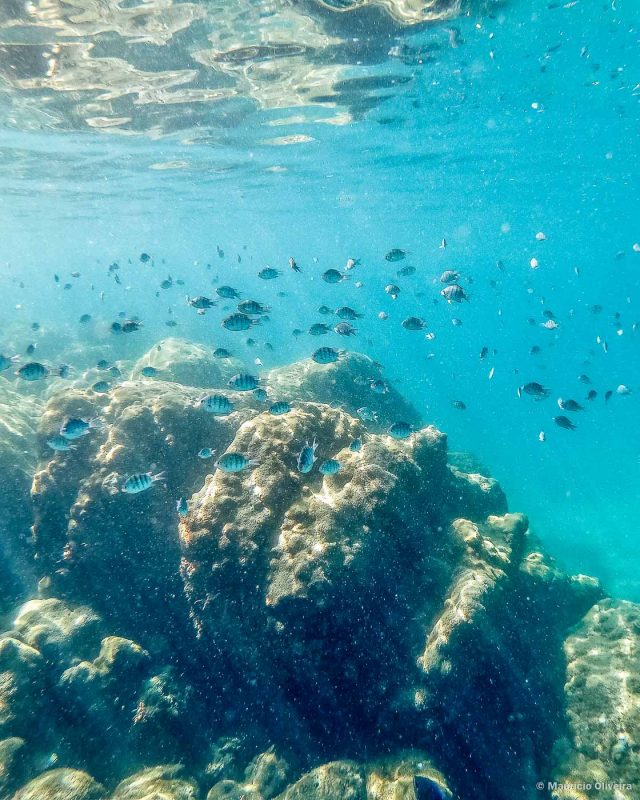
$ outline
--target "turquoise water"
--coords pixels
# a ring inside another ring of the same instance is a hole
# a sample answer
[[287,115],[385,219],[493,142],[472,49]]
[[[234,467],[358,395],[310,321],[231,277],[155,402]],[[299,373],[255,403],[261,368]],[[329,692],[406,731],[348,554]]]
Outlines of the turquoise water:
[[[541,546],[569,574],[583,573],[599,579],[607,595],[640,603],[639,515],[640,277],[639,179],[640,10],[636,1],[543,3],[521,0],[492,4],[469,2],[461,14],[428,24],[408,24],[379,7],[340,13],[310,3],[94,2],[0,9],[0,353],[27,361],[26,347],[36,343],[35,360],[74,367],[68,386],[84,388],[98,359],[131,364],[167,336],[227,349],[259,373],[307,358],[322,345],[363,353],[382,365],[385,379],[430,423],[446,433],[450,450],[467,452],[503,487],[511,511],[524,511]],[[219,325],[236,303],[215,297],[215,288],[225,283],[272,307],[269,320],[245,333],[231,333]],[[310,325],[340,321],[317,313],[321,305],[351,307],[362,313],[355,337],[308,335]],[[448,304],[440,294],[444,270],[457,270],[469,302]],[[46,399],[51,390],[17,380],[10,369],[0,374],[3,385]],[[132,335],[113,335],[110,325],[121,318],[139,318],[144,326]],[[214,296],[220,305],[199,316],[184,298]],[[546,400],[518,394],[518,388],[534,380],[549,389]],[[424,331],[407,331],[400,323],[412,315],[426,320]],[[349,276],[335,286],[321,279],[329,267]],[[276,280],[262,281],[257,273],[269,264],[283,272]],[[560,411],[557,398],[576,399],[584,411]],[[243,51],[239,48],[275,43],[290,50]],[[552,418],[568,416],[577,428],[565,431]],[[400,262],[384,258],[395,247],[407,252]],[[390,282],[401,287],[396,301],[384,289]],[[26,585],[43,575],[25,567]],[[416,268],[412,275],[397,275],[407,264]],[[303,271],[289,269],[292,256]],[[361,262],[347,272],[348,258]]]
[[[345,81],[387,76],[398,85],[345,94],[346,109],[321,106],[248,110],[229,121],[193,102],[167,110],[159,104],[140,107],[141,124],[179,128],[157,139],[88,130],[79,118],[48,121],[29,109],[16,116],[17,104],[38,106],[38,92],[5,87],[0,175],[4,201],[0,219],[5,349],[23,350],[24,324],[39,320],[45,330],[81,337],[76,320],[85,311],[105,320],[122,309],[145,320],[144,344],[159,336],[167,307],[173,305],[180,332],[206,343],[219,341],[218,331],[188,312],[179,286],[156,297],[151,285],[169,275],[184,278],[189,294],[207,293],[212,275],[272,302],[277,288],[288,294],[272,316],[266,365],[309,355],[309,338],[293,340],[291,328],[308,329],[321,303],[350,305],[368,311],[354,345],[384,364],[389,376],[427,419],[447,431],[453,448],[473,451],[505,488],[512,508],[526,510],[539,537],[569,570],[597,574],[614,595],[640,599],[634,530],[638,512],[637,396],[602,398],[606,389],[640,384],[638,285],[637,221],[638,19],[634,2],[553,6],[513,1],[487,15],[477,13],[454,21],[462,43],[452,49],[447,24],[419,31],[380,26],[364,31],[376,56],[392,47],[438,45],[432,61],[416,66],[390,57],[369,65],[345,67]],[[586,372],[599,394],[571,433],[554,428],[555,397],[584,398],[588,390],[575,379]],[[440,271],[458,268],[469,284],[470,304],[448,308],[438,297]],[[336,287],[319,282],[323,269],[342,266],[351,255],[362,260],[351,281]],[[406,249],[416,274],[403,280],[383,257],[392,246]],[[539,404],[516,396],[516,387],[533,379],[548,385],[552,398]],[[437,337],[432,343],[398,326],[410,314],[424,316]],[[277,264],[286,274],[272,285],[263,285],[254,275],[265,264]],[[83,273],[67,294],[52,283],[54,271],[63,276],[76,269]],[[121,260],[127,288],[107,282],[105,266]],[[554,332],[539,328],[543,310],[551,308],[562,326]],[[179,130],[183,113],[202,114],[197,130]],[[383,291],[390,279],[400,283],[403,293],[394,304]],[[352,121],[338,126],[317,122],[351,112]],[[285,264],[292,254],[304,268],[302,275],[290,274]],[[154,270],[136,263],[142,250],[154,254]],[[47,102],[63,109],[68,97],[50,90]],[[449,402],[459,396],[469,408],[461,414]],[[498,352],[481,362],[477,356],[484,345]],[[277,144],[280,137],[305,137],[301,143]],[[608,341],[606,355],[596,342],[597,335]],[[223,261],[216,258],[216,243],[226,252]],[[533,344],[541,346],[541,355],[529,356]],[[155,67],[163,67],[161,46]]]

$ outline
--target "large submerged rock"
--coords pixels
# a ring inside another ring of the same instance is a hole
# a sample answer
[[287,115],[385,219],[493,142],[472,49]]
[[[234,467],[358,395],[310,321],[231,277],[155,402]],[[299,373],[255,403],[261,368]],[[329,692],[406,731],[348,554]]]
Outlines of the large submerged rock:
[[[566,640],[567,673],[566,698],[571,741],[559,743],[559,749],[565,751],[564,761],[553,776],[556,783],[566,786],[589,783],[604,785],[597,795],[605,800],[632,800],[637,797],[640,776],[640,606],[628,601],[604,600],[594,606]],[[578,800],[581,796],[578,790],[561,788],[555,795],[559,799]]]
[[[402,441],[369,432],[360,453],[347,447],[363,423],[339,409],[316,403],[299,403],[291,413],[276,420],[263,413],[244,424],[229,447],[258,461],[256,467],[237,474],[215,473],[193,499],[190,515],[181,523],[182,571],[193,621],[215,669],[230,668],[229,683],[263,698],[253,706],[256,717],[292,746],[312,748],[319,740],[346,748],[351,740],[399,735],[435,747],[442,737],[455,737],[457,749],[444,748],[441,758],[462,758],[474,766],[487,788],[498,779],[490,757],[497,746],[504,750],[501,796],[534,796],[534,781],[559,717],[551,718],[548,708],[559,709],[563,665],[561,643],[566,625],[576,621],[600,595],[596,583],[562,578],[548,563],[530,560],[526,517],[505,514],[504,496],[494,482],[447,467],[445,436],[429,427]],[[338,458],[342,468],[334,476],[298,472],[295,461],[302,445],[316,438],[319,458]],[[531,661],[531,640],[548,655]],[[513,721],[504,726],[505,712]]]
[[372,391],[371,384],[375,381],[385,382],[381,366],[368,357],[357,352],[346,352],[333,364],[321,365],[310,359],[299,361],[270,371],[267,382],[274,400],[317,402],[340,407],[357,417],[359,409],[366,409],[370,412],[366,417],[371,430],[387,427],[392,423],[401,420],[415,425],[420,422],[419,414],[399,393],[393,386],[388,385],[382,394]]
[[242,369],[242,363],[236,359],[216,359],[212,350],[204,345],[175,338],[167,338],[155,345],[135,363],[131,377],[134,381],[145,377],[143,371],[144,367],[151,367],[158,372],[152,377],[159,380],[170,381],[187,386],[206,388],[222,385]]
[[[379,366],[363,355],[348,354],[331,366],[304,361],[264,374],[268,398],[291,401],[292,410],[276,417],[254,392],[230,393],[227,373],[189,345],[170,340],[157,378],[126,381],[103,396],[78,386],[51,392],[42,411],[34,404],[31,434],[10,441],[12,451],[27,441],[40,461],[25,508],[32,510],[40,596],[18,608],[0,642],[0,786],[19,788],[17,798],[53,797],[69,785],[72,798],[133,798],[288,800],[351,798],[355,800],[413,800],[413,776],[429,777],[448,795],[506,800],[537,797],[536,783],[543,775],[624,775],[634,783],[636,606],[603,602],[581,619],[603,595],[593,579],[563,575],[541,550],[522,514],[510,513],[501,487],[468,458],[449,457],[444,433],[422,424],[416,411],[395,391],[372,393],[369,382],[383,379]],[[102,420],[67,453],[53,453],[44,445],[68,416]],[[165,475],[147,491],[132,495],[120,491],[126,475],[150,471]],[[232,414],[207,414],[196,401],[208,391],[226,394],[234,403]],[[215,469],[215,459],[233,450],[255,462],[237,474]],[[307,473],[298,470],[300,448],[315,441],[317,461]],[[414,430],[404,441],[389,436],[388,425],[403,418]],[[341,469],[328,475],[318,465],[336,458]],[[184,519],[175,510],[180,496],[190,501]],[[213,461],[197,458],[203,446],[217,450]],[[205,370],[205,388],[194,386]]]

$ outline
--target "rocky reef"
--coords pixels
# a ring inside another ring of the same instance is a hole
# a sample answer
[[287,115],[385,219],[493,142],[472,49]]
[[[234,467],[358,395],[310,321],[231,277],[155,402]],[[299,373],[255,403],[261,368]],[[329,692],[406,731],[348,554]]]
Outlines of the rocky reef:
[[[594,606],[566,639],[565,648],[567,663],[566,700],[571,739],[558,742],[559,757],[564,755],[564,761],[554,777],[555,782],[569,786],[586,783],[603,785],[597,795],[608,800],[631,800],[637,796],[640,783],[640,616],[640,607],[634,603],[606,599]],[[579,790],[568,788],[556,791],[556,797],[576,800],[580,797]]]
[[[391,385],[383,395],[372,392],[369,383],[385,379],[378,364],[352,353],[325,367],[309,360],[271,370],[261,377],[268,396],[228,390],[230,364],[219,365],[207,348],[168,339],[136,363],[131,378],[102,395],[76,385],[29,406],[30,424],[3,445],[8,453],[26,453],[19,486],[19,515],[8,505],[6,529],[33,524],[30,599],[5,614],[5,633],[0,636],[0,797],[18,800],[233,800],[415,800],[414,777],[421,777],[437,797],[538,798],[537,781],[636,780],[638,606],[605,599],[595,579],[564,575],[544,553],[522,514],[510,513],[499,483],[479,472],[472,458],[448,454],[445,434],[426,424]],[[70,450],[53,453],[45,444],[68,417],[100,419]],[[165,477],[137,495],[121,491],[126,475],[162,471]],[[208,413],[198,400],[210,393],[224,394],[233,404],[223,414]],[[250,462],[234,473],[215,466],[224,453],[239,453]],[[315,441],[317,462],[307,471],[297,469],[300,449]],[[388,435],[388,424],[402,420],[413,425],[402,440]],[[291,404],[285,414],[268,412],[274,400]],[[212,459],[197,458],[204,446],[216,451]],[[326,460],[336,460],[340,468],[318,469]],[[159,370],[151,379],[141,372],[146,365]],[[188,501],[180,516],[175,509],[178,498]]]
[[33,580],[33,556],[30,538],[31,512],[30,493],[32,477],[37,460],[36,431],[42,408],[39,398],[17,393],[9,381],[0,376],[0,474],[2,478],[2,501],[0,505],[0,616],[8,612],[24,596]]

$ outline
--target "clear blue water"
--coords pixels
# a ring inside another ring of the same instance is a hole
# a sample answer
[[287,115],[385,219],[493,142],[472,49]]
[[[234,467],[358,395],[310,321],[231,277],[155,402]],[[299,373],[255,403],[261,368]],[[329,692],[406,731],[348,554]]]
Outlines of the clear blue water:
[[[168,305],[172,305],[180,334],[209,343],[225,343],[223,332],[207,318],[194,318],[182,296],[210,291],[212,274],[277,306],[268,334],[274,353],[260,353],[266,365],[309,356],[310,337],[292,338],[292,328],[309,328],[321,303],[367,309],[354,347],[381,361],[391,379],[425,416],[447,432],[452,448],[473,451],[505,488],[512,509],[527,511],[536,534],[568,570],[596,574],[614,595],[640,600],[636,531],[639,508],[638,402],[640,395],[640,320],[638,230],[638,13],[633,1],[555,6],[515,0],[492,12],[456,19],[458,47],[451,47],[447,23],[425,30],[372,28],[366,33],[379,49],[438,42],[433,61],[418,65],[382,57],[379,64],[343,67],[346,77],[394,76],[397,85],[364,93],[388,98],[341,126],[317,121],[350,112],[322,105],[247,110],[223,124],[214,110],[194,129],[161,136],[94,131],[76,117],[42,116],[49,104],[64,110],[65,91],[41,93],[5,83],[0,129],[0,253],[3,291],[0,297],[4,349],[22,352],[33,320],[46,331],[81,338],[77,318],[87,312],[106,322],[122,309],[145,320],[139,352],[161,335]],[[553,425],[556,397],[584,398],[588,389],[576,379],[587,372],[600,396],[575,418],[579,429],[570,433]],[[440,271],[461,270],[471,303],[450,307],[438,300]],[[179,127],[175,118],[202,111],[202,104],[185,102],[177,110],[141,104],[139,114],[158,115],[153,124]],[[326,267],[342,267],[350,255],[363,260],[348,282],[328,287],[318,277]],[[517,386],[533,379],[551,388],[551,398],[541,403],[515,396]],[[412,314],[425,317],[436,340],[402,330],[399,321]],[[268,263],[284,268],[284,276],[267,286],[256,278],[257,270]],[[55,271],[64,279],[75,269],[83,274],[68,292],[52,282]],[[106,267],[113,259],[123,263],[121,287],[108,280]],[[410,251],[406,261],[391,265],[382,257],[393,246]],[[186,282],[156,296],[156,284],[169,274]],[[539,327],[544,309],[551,309],[561,326],[555,331]],[[626,384],[635,394],[603,401],[604,391]],[[403,288],[395,303],[383,291],[390,279]],[[414,276],[398,279],[394,272],[406,263],[417,267]],[[159,70],[172,50],[158,45],[155,66]],[[290,254],[304,267],[300,276],[285,268]],[[137,262],[142,250],[154,255],[154,269]],[[469,406],[463,414],[450,405],[459,397]],[[273,140],[293,136],[305,140],[285,145]],[[105,33],[100,48],[118,50]],[[4,28],[5,41],[17,38],[13,28]],[[5,73],[15,49],[4,52]],[[497,351],[480,361],[481,347]],[[608,353],[596,342],[597,335],[608,342]]]
[[[322,344],[358,351],[381,363],[388,382],[448,437],[449,450],[471,453],[506,492],[510,510],[527,513],[531,530],[564,571],[598,577],[608,596],[640,602],[640,448],[640,7],[637,0],[462,2],[462,13],[428,25],[408,24],[384,11],[418,4],[375,0],[352,12],[332,12],[317,2],[79,0],[0,6],[0,353],[27,361],[26,346],[36,343],[35,358],[49,364],[71,363],[70,386],[83,386],[99,358],[131,364],[168,335],[229,349],[259,372],[307,358]],[[487,648],[468,661],[482,665],[442,714],[418,723],[419,700],[386,741],[379,730],[366,740],[370,718],[352,697],[325,723],[312,707],[323,687],[304,710],[305,687],[290,676],[264,697],[240,671],[221,677],[203,654],[173,620],[211,601],[208,593],[182,598],[143,645],[186,684],[180,747],[163,760],[186,760],[192,775],[202,775],[201,728],[213,740],[200,714],[226,734],[269,709],[284,719],[283,747],[313,741],[318,747],[295,775],[336,756],[368,758],[374,750],[411,742],[412,723],[430,741],[452,787],[487,797],[531,799],[535,778],[563,774],[554,738],[565,734],[565,655],[561,642],[586,608],[568,613],[552,586],[548,609],[538,596],[512,599],[509,612],[481,631]],[[56,735],[76,716],[66,708],[37,745],[38,772],[57,764],[87,769],[108,783],[161,759],[128,752],[146,708],[136,703],[103,765],[99,734],[85,748]],[[270,320],[243,335],[223,330],[219,320],[235,308],[232,300],[198,316],[184,297],[211,295],[224,283],[271,306]],[[312,323],[338,321],[317,311],[347,305],[363,313],[355,338],[308,336]],[[348,620],[356,670],[366,668],[368,621]],[[440,295],[444,270],[457,270],[469,302],[448,305]],[[192,578],[184,562],[182,576],[173,496],[168,581]],[[392,603],[377,610],[386,624],[427,622]],[[10,370],[0,373],[0,399],[6,386],[45,397],[46,387],[20,384]],[[361,261],[338,286],[320,277],[329,267],[343,270],[349,257]],[[114,336],[110,327],[121,315],[144,323],[132,336]],[[503,770],[514,782],[500,785],[493,747],[508,748],[513,759]],[[62,497],[58,523],[82,526],[82,514]],[[549,637],[531,657],[528,629],[518,629],[520,618]],[[518,394],[518,388],[535,380],[549,389],[546,400]],[[27,596],[36,596],[41,561],[26,570]],[[411,315],[426,319],[425,331],[406,331],[400,323]],[[152,492],[149,530],[165,530]],[[33,496],[34,516],[41,512],[39,492],[55,494],[41,477]],[[257,272],[269,264],[283,271],[276,281],[262,281]],[[560,412],[558,398],[577,400],[584,411]],[[147,545],[135,538],[132,575]],[[577,427],[564,431],[553,420],[564,413]],[[241,705],[223,706],[230,695],[241,685]],[[384,256],[396,247],[407,257],[392,263]],[[148,693],[160,708],[165,697],[158,687]],[[109,502],[97,491],[96,519]],[[396,301],[384,289],[391,282],[401,287]],[[17,511],[25,531],[32,507]],[[1,506],[0,525],[17,510]],[[145,531],[146,511],[133,522]],[[214,778],[201,779],[202,797]],[[303,272],[287,266],[293,256]]]

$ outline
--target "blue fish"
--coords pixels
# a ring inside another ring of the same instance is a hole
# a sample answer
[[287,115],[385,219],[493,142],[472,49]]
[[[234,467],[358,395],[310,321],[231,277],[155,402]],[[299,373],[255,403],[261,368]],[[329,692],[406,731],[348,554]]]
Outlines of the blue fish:
[[26,381],[32,382],[44,379],[50,374],[50,370],[44,365],[38,362],[29,362],[17,370],[16,375]]
[[94,418],[87,420],[80,418],[76,418],[68,417],[61,427],[59,432],[61,436],[70,441],[77,439],[89,433],[89,429],[100,427],[100,420]]
[[275,416],[282,415],[291,412],[291,404],[285,401],[278,401],[270,406],[269,413]]
[[414,431],[413,427],[411,424],[401,421],[392,424],[388,429],[388,433],[393,439],[402,440],[410,437]]
[[149,378],[154,377],[158,374],[158,370],[152,366],[148,365],[143,367],[141,371],[142,376]]
[[259,378],[249,374],[243,373],[239,373],[231,378],[228,382],[229,386],[237,391],[254,391],[259,385]]
[[297,466],[299,472],[305,474],[310,472],[316,459],[315,453],[317,446],[315,437],[311,445],[307,442],[298,455]]
[[248,467],[257,465],[258,462],[249,458],[243,454],[235,452],[226,452],[216,463],[217,467],[224,472],[230,473],[234,473],[242,471]]
[[66,452],[70,450],[77,449],[77,445],[72,445],[67,439],[60,435],[54,436],[46,442],[49,448],[57,452]]
[[312,358],[316,363],[324,365],[336,362],[340,356],[340,352],[330,347],[321,347],[312,354]]
[[205,396],[198,401],[199,404],[206,412],[221,416],[230,414],[234,409],[234,405],[226,396],[214,394]]
[[334,475],[338,473],[341,469],[341,465],[339,461],[335,459],[329,459],[324,461],[323,461],[319,468],[319,472],[324,475]]
[[258,272],[258,277],[264,280],[272,280],[278,277],[282,272],[271,267],[267,267]]
[[221,324],[225,329],[232,331],[241,331],[250,329],[253,325],[258,324],[258,321],[252,319],[244,313],[235,313],[223,319]]
[[148,490],[155,482],[164,480],[164,473],[159,473],[154,475],[150,472],[145,473],[140,473],[131,475],[126,478],[122,486],[122,493],[135,494]]

